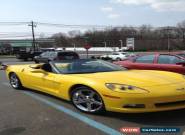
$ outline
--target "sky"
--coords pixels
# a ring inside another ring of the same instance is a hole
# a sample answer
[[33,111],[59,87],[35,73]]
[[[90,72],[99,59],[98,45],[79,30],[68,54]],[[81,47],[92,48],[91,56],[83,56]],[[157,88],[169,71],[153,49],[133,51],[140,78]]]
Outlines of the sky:
[[[179,22],[185,20],[185,0],[1,0],[0,9],[0,22],[29,22],[32,20],[36,22],[51,23],[63,24],[72,25],[108,25],[115,26],[119,25],[124,26],[140,26],[144,24],[148,24],[155,27],[168,26],[175,26]],[[18,26],[8,26],[0,24],[0,38],[1,38],[8,33],[31,33],[31,29],[28,25]],[[74,30],[85,30],[83,29],[79,29],[52,27],[38,25],[35,29],[37,35],[41,35],[43,36],[59,32],[64,32]]]

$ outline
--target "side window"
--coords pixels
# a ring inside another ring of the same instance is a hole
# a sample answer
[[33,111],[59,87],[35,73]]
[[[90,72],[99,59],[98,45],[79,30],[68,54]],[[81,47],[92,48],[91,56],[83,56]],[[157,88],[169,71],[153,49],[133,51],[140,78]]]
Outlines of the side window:
[[158,59],[158,63],[161,64],[175,64],[179,62],[184,61],[179,58],[175,56],[165,55],[160,55]]
[[55,52],[51,52],[50,55],[50,57],[54,58],[55,56],[56,58],[56,53]]
[[45,52],[40,55],[42,57],[47,57],[48,56],[48,52]]
[[138,63],[153,63],[154,61],[155,55],[147,55],[143,56],[136,58],[135,62]]
[[68,60],[75,59],[79,59],[79,58],[78,54],[71,52],[61,52],[63,53],[58,53],[58,59],[61,60]]
[[48,52],[45,57],[49,58],[51,54],[51,52]]

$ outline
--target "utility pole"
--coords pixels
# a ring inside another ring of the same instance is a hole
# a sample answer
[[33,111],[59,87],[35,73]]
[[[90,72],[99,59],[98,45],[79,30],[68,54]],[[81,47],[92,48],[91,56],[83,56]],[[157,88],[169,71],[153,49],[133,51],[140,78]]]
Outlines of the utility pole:
[[36,23],[35,25],[33,21],[30,22],[32,23],[27,26],[31,26],[32,28],[32,35],[33,41],[32,42],[33,50],[35,53],[36,49],[36,45],[35,38],[34,28],[36,27]]

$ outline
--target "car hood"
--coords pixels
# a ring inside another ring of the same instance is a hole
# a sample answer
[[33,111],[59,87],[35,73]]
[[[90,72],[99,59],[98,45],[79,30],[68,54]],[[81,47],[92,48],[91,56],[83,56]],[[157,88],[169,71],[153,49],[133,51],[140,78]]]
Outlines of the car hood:
[[170,72],[159,71],[155,71],[149,70],[151,71],[145,70],[129,70],[127,71],[108,72],[95,73],[87,74],[79,74],[75,76],[77,76],[84,77],[93,80],[91,79],[98,81],[98,82],[109,83],[115,83],[131,85],[139,87],[143,87],[154,86],[174,84],[181,83],[185,81],[185,80],[182,75]]

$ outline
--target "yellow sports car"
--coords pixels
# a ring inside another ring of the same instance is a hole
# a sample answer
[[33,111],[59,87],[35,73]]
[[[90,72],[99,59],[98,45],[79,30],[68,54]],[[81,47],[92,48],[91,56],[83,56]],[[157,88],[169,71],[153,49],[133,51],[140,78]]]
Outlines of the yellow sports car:
[[183,75],[175,73],[160,71],[132,70],[128,70],[108,62],[103,61],[99,60],[94,60],[83,59],[79,60],[73,60],[61,61],[59,62],[55,61],[43,64],[17,65],[7,66],[6,71],[7,75],[10,81],[11,86],[16,89],[21,89],[19,88],[24,87],[48,93],[66,100],[71,101],[76,108],[82,111],[90,113],[98,113],[104,111],[104,110],[118,112],[138,113],[145,112],[151,112],[169,110],[180,109],[185,108],[185,78]]

